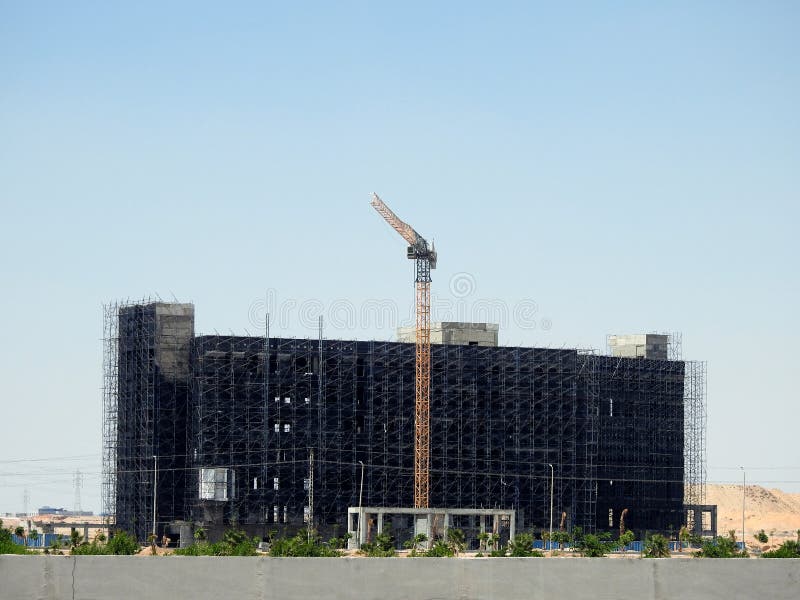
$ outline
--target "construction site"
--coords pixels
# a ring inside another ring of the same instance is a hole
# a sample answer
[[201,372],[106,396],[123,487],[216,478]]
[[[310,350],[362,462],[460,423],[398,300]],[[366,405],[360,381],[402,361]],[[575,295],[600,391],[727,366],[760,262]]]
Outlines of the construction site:
[[489,323],[432,323],[430,285],[438,254],[432,246],[374,195],[371,206],[407,241],[406,257],[414,261],[417,326],[398,330],[396,342],[326,339],[321,317],[316,339],[272,337],[268,322],[262,336],[195,335],[194,305],[147,300],[108,304],[105,311],[103,482],[103,511],[115,517],[117,528],[133,532],[139,540],[168,534],[182,545],[191,543],[193,529],[202,525],[212,538],[235,526],[259,537],[311,528],[323,534],[355,533],[354,546],[389,527],[398,545],[424,530],[432,540],[453,526],[462,529],[470,543],[488,529],[508,540],[516,531],[579,528],[586,532],[617,530],[622,525],[637,532],[676,531],[685,525],[697,533],[713,531],[713,511],[705,503],[705,362],[682,360],[679,334],[609,335],[606,351],[499,346],[497,325]]

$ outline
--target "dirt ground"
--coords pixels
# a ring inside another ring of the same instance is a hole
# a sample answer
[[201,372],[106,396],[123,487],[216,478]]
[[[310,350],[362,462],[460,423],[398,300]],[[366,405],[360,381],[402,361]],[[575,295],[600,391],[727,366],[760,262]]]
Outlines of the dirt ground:
[[[779,545],[788,538],[796,539],[800,528],[800,494],[784,492],[778,489],[766,488],[755,485],[747,485],[745,493],[745,518],[746,544],[751,548],[770,549]],[[742,520],[742,485],[708,484],[705,504],[716,504],[718,508],[718,531],[721,536],[734,529],[738,540],[741,536]],[[755,540],[754,535],[763,528],[769,539],[766,545]]]

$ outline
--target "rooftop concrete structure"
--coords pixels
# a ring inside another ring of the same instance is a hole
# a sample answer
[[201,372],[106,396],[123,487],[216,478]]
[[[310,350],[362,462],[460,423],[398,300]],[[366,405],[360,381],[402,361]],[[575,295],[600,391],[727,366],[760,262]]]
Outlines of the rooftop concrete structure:
[[609,335],[608,342],[612,356],[630,358],[642,358],[658,360],[668,360],[668,335],[647,333],[649,334]]
[[[435,344],[466,345],[472,345],[494,347],[498,346],[499,324],[488,323],[441,322],[431,323],[430,343]],[[397,327],[397,337],[399,342],[416,343],[416,329],[413,325],[409,327]]]

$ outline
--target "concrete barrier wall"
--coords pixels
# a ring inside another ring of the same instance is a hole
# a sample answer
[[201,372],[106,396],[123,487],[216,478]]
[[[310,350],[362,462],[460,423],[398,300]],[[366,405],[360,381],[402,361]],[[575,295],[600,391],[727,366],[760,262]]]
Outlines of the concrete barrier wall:
[[717,598],[768,598],[776,600],[800,598],[800,560],[736,559],[539,559],[361,559],[306,559],[222,557],[16,556],[0,556],[0,596],[3,600],[44,599],[106,600],[112,598],[152,600],[207,599],[302,600],[319,598],[333,600],[357,598],[384,600],[434,599],[439,600],[589,599],[686,600]]

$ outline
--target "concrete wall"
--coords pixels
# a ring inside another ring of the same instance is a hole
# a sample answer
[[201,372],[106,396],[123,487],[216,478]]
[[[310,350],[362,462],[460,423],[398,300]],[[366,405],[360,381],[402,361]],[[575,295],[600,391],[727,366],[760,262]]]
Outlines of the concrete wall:
[[[498,346],[499,325],[488,323],[446,322],[431,322],[430,340],[431,344],[474,345],[492,347]],[[416,343],[416,326],[397,327],[397,342]]]
[[151,600],[158,598],[174,600],[189,598],[201,600],[218,598],[301,600],[319,598],[330,600],[355,598],[465,600],[479,599],[502,600],[546,598],[575,599],[697,600],[710,598],[741,599],[763,598],[796,600],[800,595],[800,560],[740,559],[721,560],[701,559],[644,560],[638,559],[426,559],[314,559],[179,557],[60,557],[0,556],[0,597],[4,600],[31,599],[63,599],[88,600],[117,598]]
[[668,360],[668,345],[669,339],[667,335],[661,334],[634,334],[632,335],[613,335],[609,336],[608,341],[612,356],[634,358],[644,358],[660,360]]

